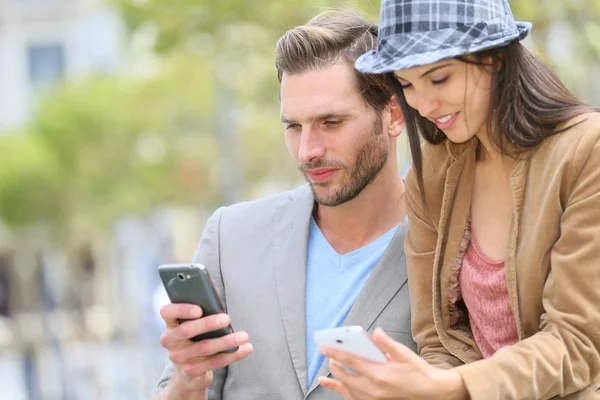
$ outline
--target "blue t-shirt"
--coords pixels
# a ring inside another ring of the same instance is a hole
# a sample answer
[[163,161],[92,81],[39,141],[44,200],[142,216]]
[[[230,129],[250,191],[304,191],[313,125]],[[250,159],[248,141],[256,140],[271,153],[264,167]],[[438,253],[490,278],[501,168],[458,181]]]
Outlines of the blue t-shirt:
[[313,217],[310,226],[306,278],[306,326],[308,382],[310,387],[324,360],[324,356],[318,352],[318,346],[312,337],[314,331],[341,326],[357,297],[372,271],[380,259],[397,230],[397,226],[366,246],[344,255],[339,255],[331,246],[320,230]]

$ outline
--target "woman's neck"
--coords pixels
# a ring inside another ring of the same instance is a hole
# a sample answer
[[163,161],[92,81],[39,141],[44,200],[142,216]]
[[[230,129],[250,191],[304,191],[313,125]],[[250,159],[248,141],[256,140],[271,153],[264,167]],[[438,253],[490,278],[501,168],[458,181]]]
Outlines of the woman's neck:
[[486,132],[477,134],[477,136],[479,143],[477,158],[477,163],[481,164],[485,164],[493,168],[506,173],[510,173],[514,165],[514,159],[507,155],[500,152],[491,142]]

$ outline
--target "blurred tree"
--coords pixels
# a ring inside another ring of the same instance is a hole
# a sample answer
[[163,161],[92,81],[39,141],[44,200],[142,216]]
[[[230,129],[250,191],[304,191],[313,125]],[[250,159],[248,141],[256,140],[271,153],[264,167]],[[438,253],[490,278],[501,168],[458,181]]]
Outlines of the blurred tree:
[[263,28],[273,35],[273,41],[291,27],[304,23],[318,13],[327,9],[349,7],[361,10],[374,18],[378,15],[380,2],[376,0],[286,0],[279,1],[265,0],[246,1],[242,0],[177,0],[166,2],[159,0],[112,0],[120,9],[132,33],[148,27],[156,33],[155,49],[160,53],[178,48],[193,48],[198,43],[203,43],[208,34],[219,43],[219,51],[234,41],[252,50],[257,46],[267,45],[272,48],[274,41],[255,42],[252,36],[235,35],[240,27],[248,33],[251,26]]
[[519,19],[533,22],[533,28],[530,40],[535,51],[551,63],[553,67],[571,90],[581,97],[594,104],[600,104],[600,82],[596,79],[590,79],[597,77],[600,72],[600,9],[600,0],[574,0],[566,1],[544,0],[509,0],[515,16]]
[[[214,152],[215,144],[211,134],[211,122],[212,108],[210,83],[203,79],[193,79],[202,75],[202,63],[174,57],[163,63],[161,70],[152,78],[143,82],[111,78],[94,78],[69,85],[42,102],[32,127],[31,136],[40,141],[55,158],[64,179],[64,196],[70,212],[84,223],[110,223],[116,217],[125,213],[141,213],[161,203],[214,202],[215,191],[203,180]],[[194,171],[196,176],[190,181],[190,170]]]
[[12,135],[0,142],[0,219],[13,228],[46,221],[58,230],[69,228],[77,232],[88,231],[97,225],[100,230],[125,213],[142,213],[159,204],[170,203],[217,203],[219,190],[209,176],[211,165],[217,162],[213,123],[212,83],[205,79],[201,60],[193,60],[180,55],[164,60],[158,73],[150,79],[139,81],[108,77],[92,78],[66,85],[40,101],[34,120],[26,134]]
[[0,217],[7,225],[17,228],[23,227],[32,221],[56,223],[63,215],[62,193],[63,177],[52,155],[45,150],[35,138],[21,134],[15,134],[0,141],[0,194]]

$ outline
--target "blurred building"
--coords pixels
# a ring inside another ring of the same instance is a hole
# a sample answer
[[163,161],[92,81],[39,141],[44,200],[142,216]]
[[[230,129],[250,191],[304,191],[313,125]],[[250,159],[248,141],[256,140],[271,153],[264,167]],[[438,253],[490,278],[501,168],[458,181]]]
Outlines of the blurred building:
[[0,0],[0,131],[18,127],[27,121],[35,105],[36,99],[39,93],[65,80],[77,78],[94,73],[104,74],[116,72],[120,67],[121,22],[116,11],[112,9],[100,0]]

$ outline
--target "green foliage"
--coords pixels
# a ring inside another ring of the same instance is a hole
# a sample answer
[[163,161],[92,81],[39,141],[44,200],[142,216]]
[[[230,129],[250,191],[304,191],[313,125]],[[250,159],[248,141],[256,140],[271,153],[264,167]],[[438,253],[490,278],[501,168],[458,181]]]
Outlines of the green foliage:
[[511,0],[510,4],[517,19],[532,21],[533,25],[530,41],[534,50],[547,60],[571,90],[589,102],[597,104],[600,100],[597,90],[594,85],[590,85],[589,78],[597,73],[597,66],[600,62],[600,46],[597,38],[600,37],[600,3],[596,0],[575,0],[558,2],[553,0]]
[[30,137],[21,135],[6,138],[0,141],[0,200],[0,215],[6,224],[17,227],[23,226],[33,221],[44,222],[56,222],[64,213],[64,204],[62,203],[63,187],[64,182],[56,164],[39,142]]
[[[274,33],[274,39],[292,27],[304,23],[319,12],[334,8],[355,8],[364,12],[372,18],[377,18],[380,2],[375,0],[282,0],[278,1],[268,0],[256,0],[252,1],[238,0],[174,0],[167,2],[160,0],[112,0],[120,9],[129,29],[134,32],[149,26],[157,31],[156,49],[159,53],[187,46],[203,35],[210,35],[216,38],[231,26],[258,26]],[[238,36],[240,40],[252,47],[262,44],[252,41],[248,36]],[[273,46],[274,42],[266,44]],[[221,48],[223,42],[219,41]]]
[[141,81],[103,77],[92,78],[66,85],[42,99],[27,134],[12,135],[0,142],[0,219],[12,226],[48,221],[64,229],[75,221],[78,225],[108,224],[124,213],[142,213],[152,207],[167,202],[181,203],[214,202],[219,188],[207,182],[208,170],[216,158],[216,142],[213,125],[214,106],[211,95],[214,90],[205,65],[197,58],[174,56],[164,62],[155,77]]

